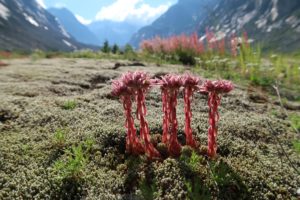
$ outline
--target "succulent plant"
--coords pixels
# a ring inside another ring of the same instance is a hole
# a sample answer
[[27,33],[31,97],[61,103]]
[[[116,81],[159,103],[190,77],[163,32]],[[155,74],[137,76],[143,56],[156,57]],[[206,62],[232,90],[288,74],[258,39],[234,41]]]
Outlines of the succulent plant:
[[187,73],[182,76],[182,81],[184,89],[183,91],[184,93],[184,103],[185,123],[185,129],[186,141],[186,145],[188,145],[194,148],[196,148],[197,145],[195,140],[192,134],[191,121],[192,116],[191,105],[191,101],[194,93],[197,89],[199,84],[203,83],[202,82],[199,78],[188,73]]
[[219,120],[218,106],[220,105],[221,101],[221,96],[223,93],[227,93],[231,91],[233,88],[233,84],[229,81],[223,80],[213,81],[207,80],[200,89],[200,92],[204,92],[208,93],[209,118],[209,126],[210,124],[208,131],[208,155],[212,158],[216,157],[217,145],[217,124]]

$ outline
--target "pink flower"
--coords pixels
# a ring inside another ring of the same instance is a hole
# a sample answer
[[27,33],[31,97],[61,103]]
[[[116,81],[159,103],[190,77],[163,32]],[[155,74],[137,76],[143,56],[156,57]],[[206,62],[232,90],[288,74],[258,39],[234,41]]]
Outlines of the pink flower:
[[197,145],[195,140],[194,139],[192,134],[191,121],[192,116],[191,105],[191,100],[193,96],[193,94],[198,87],[198,83],[199,84],[203,82],[197,77],[187,73],[182,76],[182,81],[184,89],[184,100],[185,124],[185,130],[186,140],[186,144],[194,148],[196,148]]
[[134,72],[128,72],[122,75],[120,79],[120,83],[113,83],[114,88],[117,88],[113,91],[117,94],[119,93],[123,93],[127,94],[128,93],[131,95],[131,99],[135,100],[137,104],[137,109],[136,114],[137,118],[140,122],[140,138],[144,141],[143,148],[144,151],[150,159],[156,157],[160,157],[159,153],[150,142],[150,132],[148,124],[145,118],[147,111],[145,104],[145,95],[149,90],[151,86],[151,82],[150,78],[147,73],[140,71],[136,71]]
[[220,105],[221,98],[221,94],[230,92],[233,88],[233,84],[229,81],[224,80],[221,80],[217,81],[206,81],[202,87],[201,86],[200,92],[207,92],[209,96],[208,98],[209,114],[209,124],[210,124],[208,132],[208,155],[213,158],[216,156],[217,146],[217,141],[216,143],[217,137],[217,124],[219,120],[218,106]]
[[118,79],[120,80],[114,80],[112,83],[112,94],[115,96],[119,96],[122,101],[125,114],[126,118],[125,127],[127,131],[126,142],[126,148],[127,152],[138,155],[139,154],[144,153],[144,150],[141,143],[140,143],[139,139],[136,134],[136,129],[134,123],[134,119],[132,115],[132,104],[133,94],[131,90],[124,84],[122,80]]
[[181,146],[178,141],[177,137],[178,123],[176,115],[177,97],[179,90],[179,89],[182,85],[182,81],[180,76],[176,75],[168,74],[163,77],[159,84],[161,85],[162,94],[163,108],[164,115],[163,120],[163,132],[162,141],[169,146],[168,147],[168,148],[170,155],[175,156],[180,156]]

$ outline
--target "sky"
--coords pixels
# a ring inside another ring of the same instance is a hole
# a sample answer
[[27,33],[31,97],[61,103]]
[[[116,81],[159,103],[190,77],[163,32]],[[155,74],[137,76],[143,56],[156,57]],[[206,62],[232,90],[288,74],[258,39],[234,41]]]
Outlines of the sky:
[[93,21],[104,20],[109,20],[121,22],[122,21],[129,21],[137,23],[146,24],[150,23],[159,16],[163,13],[172,5],[178,1],[176,0],[35,0],[38,2],[45,8],[56,7],[65,7],[72,11],[80,22],[84,24],[88,24]]

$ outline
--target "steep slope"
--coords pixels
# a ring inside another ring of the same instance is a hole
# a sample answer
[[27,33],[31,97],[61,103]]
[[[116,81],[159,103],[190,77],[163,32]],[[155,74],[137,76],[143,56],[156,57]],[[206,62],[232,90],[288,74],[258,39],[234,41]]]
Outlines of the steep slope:
[[206,19],[204,23],[201,23],[200,30],[205,30],[205,27],[210,27],[210,29],[220,33],[228,35],[234,32],[246,31],[251,38],[262,45],[266,50],[279,51],[291,51],[300,49],[300,1],[288,0],[274,0],[270,1],[256,0],[225,0],[220,2],[216,8]]
[[0,49],[11,50],[34,50],[32,49],[51,50],[69,51],[85,47],[87,47],[79,43],[68,34],[60,23],[34,0],[0,0]]
[[130,23],[125,21],[126,22],[117,22],[105,20],[101,21],[98,21],[94,22],[89,25],[90,30],[96,35],[102,44],[105,40],[108,40],[110,44],[114,44],[115,43],[121,46],[124,46],[130,39],[135,32],[140,28],[141,28],[141,25],[137,24]]
[[130,43],[137,47],[142,40],[152,38],[158,35],[159,36],[164,37],[172,35],[177,35],[183,33],[191,33],[197,30],[198,26],[213,9],[216,4],[220,0],[179,0],[178,3],[169,8],[169,10],[150,25],[142,28],[137,33],[132,36]]
[[51,8],[47,10],[54,16],[58,18],[59,22],[63,25],[67,32],[71,35],[78,41],[86,44],[99,45],[100,45],[100,42],[96,36],[90,31],[88,27],[80,23],[76,18],[72,12],[65,8]]
[[206,27],[215,32],[219,37],[232,35],[234,33],[238,34],[244,31],[248,32],[249,37],[255,41],[261,43],[265,49],[276,51],[291,51],[299,49],[300,41],[300,1],[290,0],[273,0],[269,1],[257,0],[217,0],[213,1],[181,0],[150,26],[141,29],[131,38],[131,43],[137,46],[141,40],[154,37],[155,35],[164,36],[175,34],[186,33],[188,34],[196,30],[199,35],[204,35]]

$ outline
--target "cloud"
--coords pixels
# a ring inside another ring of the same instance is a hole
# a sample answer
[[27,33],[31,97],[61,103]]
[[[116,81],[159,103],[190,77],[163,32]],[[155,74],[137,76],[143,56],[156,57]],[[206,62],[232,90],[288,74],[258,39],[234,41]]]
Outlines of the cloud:
[[87,25],[91,23],[93,21],[91,20],[85,19],[85,18],[77,14],[75,14],[75,16],[80,23],[84,25]]
[[36,0],[36,1],[41,7],[46,8],[46,6],[44,0]]
[[144,1],[142,0],[116,0],[114,3],[108,6],[104,7],[98,12],[96,16],[96,20],[108,20],[117,21],[119,22],[128,20],[129,21],[134,21],[144,23],[150,23],[166,11],[168,10],[168,9],[171,5],[171,3],[162,4],[162,5],[155,7],[153,7],[148,4],[144,3]]
[[67,7],[66,4],[58,2],[59,3],[55,3],[54,6],[56,8],[66,8]]

